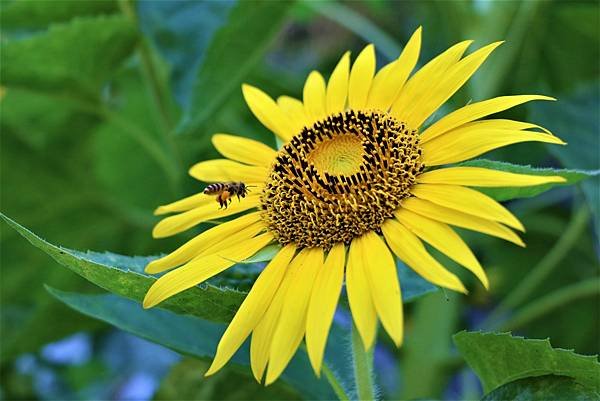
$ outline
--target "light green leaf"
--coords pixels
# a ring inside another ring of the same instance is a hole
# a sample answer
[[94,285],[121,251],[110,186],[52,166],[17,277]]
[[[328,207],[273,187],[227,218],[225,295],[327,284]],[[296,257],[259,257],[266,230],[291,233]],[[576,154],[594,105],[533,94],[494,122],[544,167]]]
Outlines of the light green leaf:
[[90,1],[56,0],[48,1],[24,0],[18,1],[13,1],[8,4],[3,4],[3,9],[0,15],[0,23],[3,29],[44,28],[50,23],[67,21],[74,17],[78,16],[104,14],[110,13],[118,11],[117,1],[112,0]]
[[[204,359],[213,358],[219,339],[225,329],[225,325],[206,321],[195,317],[177,315],[168,311],[156,309],[145,310],[137,303],[112,294],[100,295],[88,295],[64,292],[48,287],[48,291],[58,299],[78,311],[82,313],[104,321],[124,330],[154,342],[161,344],[181,353]],[[313,373],[309,364],[308,357],[304,351],[299,351],[280,378],[298,389],[310,399],[334,399],[334,393],[325,379],[317,379]],[[232,358],[233,364],[248,365],[249,361],[249,347],[246,343]],[[197,381],[205,380],[202,376],[203,372],[197,372]],[[243,371],[250,375],[250,370],[247,368]]]
[[122,16],[103,17],[93,17],[77,18],[68,23],[52,26],[48,31],[25,38],[1,41],[1,49],[3,62],[1,80],[2,85],[9,87],[18,87],[38,91],[49,91],[56,95],[93,99],[97,99],[102,84],[116,71],[118,66],[132,53],[136,40],[136,32],[131,23]]
[[[56,246],[40,238],[33,233],[1,213],[0,217],[33,245],[45,252],[59,263],[93,283],[109,291],[132,299],[140,302],[148,289],[157,278],[143,273],[143,268],[153,257],[129,257],[110,253],[80,252]],[[163,302],[160,307],[182,314],[191,314],[212,321],[229,322],[243,299],[245,294],[236,290],[219,288],[209,285],[204,285],[191,288]]]
[[228,22],[217,32],[205,55],[194,85],[191,104],[178,128],[179,133],[193,133],[204,123],[206,119],[213,116],[218,107],[222,105],[230,94],[236,90],[241,94],[240,85],[246,76],[256,64],[260,61],[273,37],[279,30],[284,19],[293,1],[281,1],[258,0],[254,1],[239,1],[230,13]]
[[486,393],[512,381],[522,378],[546,375],[557,375],[570,377],[582,385],[596,392],[600,392],[600,365],[596,356],[589,356],[579,355],[570,350],[552,348],[548,340],[528,339],[512,336],[508,333],[493,333],[471,332],[462,331],[454,335],[453,339],[460,353],[475,372],[483,384]]
[[480,167],[520,174],[547,176],[560,176],[566,179],[566,182],[560,183],[554,183],[525,187],[481,188],[477,189],[499,201],[504,201],[519,198],[523,198],[532,197],[556,187],[575,184],[587,178],[600,175],[600,170],[575,170],[567,169],[537,168],[530,166],[517,165],[509,163],[483,159],[479,159],[458,164],[462,166]]
[[516,401],[594,401],[600,399],[600,394],[578,383],[570,377],[550,375],[524,378],[505,384],[483,397],[482,401],[503,401],[507,400]]

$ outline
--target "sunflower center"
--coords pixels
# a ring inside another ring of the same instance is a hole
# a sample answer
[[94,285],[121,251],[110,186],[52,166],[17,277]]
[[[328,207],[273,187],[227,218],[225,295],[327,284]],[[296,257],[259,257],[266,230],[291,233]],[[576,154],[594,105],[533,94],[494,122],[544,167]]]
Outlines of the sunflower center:
[[343,134],[323,141],[315,146],[315,147],[308,155],[308,160],[314,165],[316,169],[323,178],[325,173],[332,175],[351,175],[358,172],[363,161],[364,152],[361,140],[356,136],[352,134]]
[[377,231],[385,220],[392,217],[401,200],[409,196],[411,187],[424,167],[420,160],[421,151],[416,130],[408,130],[405,124],[385,113],[370,111],[354,111],[350,110],[327,118],[304,129],[279,151],[261,197],[262,216],[281,245],[293,243],[300,247],[322,247],[326,249],[339,242],[349,243],[353,238],[369,231]]

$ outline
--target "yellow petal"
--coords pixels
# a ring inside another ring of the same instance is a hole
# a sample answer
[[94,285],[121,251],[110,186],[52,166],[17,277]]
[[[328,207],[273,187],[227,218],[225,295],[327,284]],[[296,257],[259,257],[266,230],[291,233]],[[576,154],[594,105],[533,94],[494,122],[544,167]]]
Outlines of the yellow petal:
[[516,95],[514,96],[507,96],[499,97],[467,105],[445,116],[433,124],[422,133],[421,138],[421,143],[426,142],[444,133],[462,125],[486,116],[503,111],[518,105],[534,100],[556,100],[550,97],[538,95]]
[[269,171],[265,166],[249,166],[233,161],[225,159],[216,159],[201,162],[194,165],[190,168],[189,173],[195,179],[206,182],[229,182],[231,181],[249,183],[263,183],[267,178]]
[[143,308],[149,308],[155,306],[164,300],[176,294],[201,283],[211,277],[219,273],[239,261],[246,259],[253,255],[274,239],[271,233],[266,233],[237,244],[233,247],[216,254],[210,254],[190,262],[183,266],[168,273],[161,277],[151,286],[146,295],[143,302]]
[[215,202],[214,196],[201,193],[199,193],[194,195],[184,198],[166,205],[159,206],[154,212],[155,215],[160,215],[177,212],[182,212],[190,210],[200,206],[206,205]]
[[327,114],[334,114],[339,113],[345,110],[346,101],[348,92],[349,69],[350,63],[350,52],[346,52],[341,58],[331,75],[327,85],[326,102]]
[[[180,265],[200,255],[206,255],[213,249],[220,250],[226,239],[228,243],[230,238],[239,240],[253,237],[258,232],[257,229],[261,226],[266,227],[260,220],[260,212],[253,212],[245,215],[228,222],[222,223],[203,232],[187,242],[171,253],[161,258],[151,262],[145,267],[145,272],[151,274],[159,273]],[[250,231],[246,230],[250,226]]]
[[351,243],[348,255],[348,259],[346,269],[346,287],[348,299],[353,319],[364,346],[368,350],[373,346],[375,338],[377,326],[377,319],[376,311],[364,267],[363,256],[361,253],[362,246],[360,245],[361,237],[356,237]]
[[427,96],[420,97],[421,101],[412,105],[411,110],[404,113],[403,121],[412,127],[420,127],[427,118],[433,113],[461,87],[473,74],[487,58],[495,48],[499,46],[502,42],[496,42],[480,49],[469,55],[448,69],[439,83],[433,86]]
[[406,227],[419,237],[449,257],[462,265],[475,274],[487,290],[489,287],[489,281],[485,272],[468,246],[448,225],[428,218],[415,213],[405,208],[399,208],[395,214],[396,218]]
[[507,240],[521,246],[525,246],[522,240],[510,229],[496,222],[481,218],[444,207],[428,201],[412,197],[402,201],[401,207],[405,208],[419,214],[441,222],[483,233]]
[[300,100],[287,96],[281,96],[276,100],[283,113],[288,116],[292,125],[293,131],[295,135],[301,132],[303,128],[309,125],[309,120],[306,114],[305,109],[303,104]]
[[309,358],[315,372],[319,377],[328,334],[331,326],[341,290],[343,281],[345,262],[345,248],[343,243],[337,243],[330,251],[324,264],[323,268],[319,271],[311,296],[307,314],[306,337],[306,342]]
[[309,117],[309,125],[315,122],[322,119],[326,116],[326,102],[325,98],[326,94],[326,86],[325,81],[321,74],[316,71],[312,71],[309,75],[306,81],[303,92],[303,98],[306,115]]
[[239,213],[252,208],[259,206],[260,202],[259,198],[259,194],[251,194],[239,201],[235,200],[229,205],[227,209],[220,209],[217,202],[211,205],[205,205],[177,215],[167,217],[160,221],[154,228],[152,234],[154,238],[164,238],[184,231],[200,223],[211,219],[224,217]]
[[273,149],[261,142],[250,139],[232,135],[224,134],[216,134],[212,136],[212,142],[215,147],[221,154],[229,159],[256,166],[270,167],[273,162],[277,152]]
[[286,297],[272,342],[269,357],[269,365],[267,371],[265,384],[269,385],[277,379],[283,371],[296,351],[304,335],[306,327],[307,310],[312,289],[319,270],[323,268],[323,250],[319,248],[304,248],[297,256],[290,267],[294,278],[287,291]]
[[411,193],[418,198],[424,199],[442,206],[486,219],[500,222],[524,232],[524,227],[516,217],[499,203],[490,197],[472,189],[460,186],[433,184],[417,184],[411,188]]
[[[420,69],[409,79],[392,105],[391,110],[391,114],[398,119],[402,121],[406,121],[406,116],[410,115],[422,99],[432,95],[432,90],[443,78],[447,70],[459,60],[468,47],[473,41],[469,40],[458,43],[433,59]],[[410,126],[414,129],[419,128]]]
[[367,103],[368,107],[385,111],[389,109],[401,90],[415,66],[419,57],[421,42],[421,27],[419,27],[410,38],[398,59],[380,70],[375,77],[369,95]]
[[358,56],[353,65],[350,73],[348,87],[348,101],[350,109],[363,109],[366,105],[367,98],[370,90],[375,71],[375,50],[373,45],[369,43],[361,52]]
[[545,128],[535,124],[528,122],[524,122],[507,119],[487,119],[485,120],[481,120],[470,122],[469,126],[473,127],[478,126],[481,128],[490,129],[520,130],[532,129],[533,128],[539,129],[543,131],[548,134],[553,135],[550,131]]
[[282,139],[286,141],[290,139],[294,134],[292,124],[290,124],[289,118],[285,115],[273,100],[273,99],[259,89],[249,85],[245,84],[242,87],[243,95],[251,111],[262,124]]
[[369,232],[363,235],[363,239],[360,243],[364,269],[375,308],[383,326],[398,348],[401,344],[403,339],[403,315],[401,294],[395,262],[388,248],[383,240],[375,232]]
[[288,265],[294,255],[296,249],[294,245],[288,245],[281,249],[266,267],[257,279],[249,293],[244,300],[222,337],[218,345],[215,357],[209,369],[205,374],[206,377],[213,374],[224,366],[242,344],[259,322],[271,303],[286,271]]
[[422,160],[425,165],[430,166],[459,162],[472,158],[494,149],[513,144],[522,142],[533,141],[558,144],[566,144],[555,136],[543,133],[529,131],[494,129],[486,129],[483,124],[475,124],[469,123],[425,143],[421,144],[423,152]]
[[261,382],[269,360],[269,354],[273,337],[286,297],[288,289],[292,281],[290,277],[294,276],[290,272],[290,266],[288,265],[283,279],[273,299],[266,312],[252,333],[252,337],[250,349],[251,367],[254,377],[259,383]]
[[398,257],[402,261],[425,279],[436,285],[464,293],[468,292],[458,277],[446,269],[429,254],[419,239],[398,221],[391,219],[387,219],[381,227],[387,244]]
[[420,175],[417,179],[417,183],[459,185],[481,187],[513,187],[532,186],[550,183],[566,182],[566,179],[560,176],[549,176],[520,174],[477,167],[450,167],[426,172]]

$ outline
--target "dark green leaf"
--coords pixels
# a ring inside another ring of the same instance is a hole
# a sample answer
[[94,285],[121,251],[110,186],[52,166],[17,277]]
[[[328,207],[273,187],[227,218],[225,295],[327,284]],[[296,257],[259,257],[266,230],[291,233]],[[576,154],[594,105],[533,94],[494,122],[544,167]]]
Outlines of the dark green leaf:
[[[213,357],[218,342],[225,328],[225,325],[206,321],[195,317],[177,315],[168,311],[156,309],[145,310],[137,303],[112,294],[102,295],[87,295],[63,292],[48,287],[51,294],[77,311],[109,323],[121,329],[168,347],[182,353],[196,357],[205,359]],[[301,391],[311,399],[334,399],[334,394],[331,388],[325,379],[317,379],[311,369],[306,353],[302,351],[296,354],[283,374],[282,379]],[[249,348],[246,343],[232,358],[233,363],[243,365],[249,365]],[[204,380],[202,376],[203,372],[197,372],[197,380]],[[243,372],[250,373],[247,367]]]
[[462,331],[453,336],[454,341],[460,353],[475,372],[483,384],[486,393],[506,383],[522,378],[546,375],[558,375],[571,377],[578,383],[600,393],[600,365],[596,356],[589,356],[579,355],[570,350],[552,348],[548,340],[526,339],[522,337],[514,337],[507,333],[493,333],[471,332]]
[[551,375],[536,377],[530,377],[513,381],[503,385],[483,397],[481,401],[506,401],[504,400],[519,401],[594,401],[600,399],[600,394],[578,383],[570,377]]
[[2,67],[1,84],[10,87],[20,87],[37,91],[49,91],[55,94],[94,99],[98,97],[101,86],[116,70],[119,65],[132,53],[136,40],[136,32],[130,22],[123,16],[114,16],[110,17],[95,17],[77,18],[68,23],[53,26],[46,32],[22,39],[15,39],[1,42],[1,47],[3,63]]
[[396,259],[396,264],[398,271],[398,275],[401,287],[402,297],[403,303],[411,302],[425,295],[439,290],[439,288],[435,286],[420,276],[398,259]]
[[[80,252],[52,245],[1,213],[0,217],[33,245],[45,252],[59,263],[97,285],[109,291],[138,301],[142,300],[147,290],[156,279],[143,273],[143,268],[153,257],[129,257],[110,253]],[[226,322],[230,320],[243,299],[244,293],[231,289],[218,288],[210,285],[206,285],[199,287],[193,287],[163,302],[160,307],[182,314],[191,314],[208,320]]]
[[525,187],[482,188],[478,189],[497,200],[504,201],[519,198],[523,198],[532,197],[556,187],[574,184],[591,177],[595,177],[600,175],[600,170],[591,170],[587,171],[583,170],[556,169],[550,168],[537,168],[530,166],[515,165],[510,163],[481,159],[459,164],[465,166],[479,167],[521,174],[547,176],[560,176],[566,179],[566,182],[560,183],[554,183]]
[[256,0],[254,1],[239,1],[230,13],[228,23],[217,32],[205,55],[194,85],[191,102],[178,129],[179,133],[191,133],[196,131],[207,118],[212,117],[218,108],[232,92],[239,89],[243,80],[256,63],[260,61],[273,36],[278,32],[285,17],[293,1],[284,0],[275,2],[267,0]]
[[[568,167],[595,170],[600,169],[600,160],[598,153],[600,142],[600,97],[598,90],[599,81],[594,81],[580,88],[573,94],[559,98],[558,107],[552,107],[540,103],[534,103],[530,105],[534,118],[569,144],[563,147],[556,147],[550,146],[549,150],[560,160],[563,165]],[[596,222],[600,221],[600,174],[582,184],[583,190],[589,204],[596,217]],[[600,231],[600,224],[596,223],[596,229]]]
[[19,1],[11,1],[8,5],[3,5],[2,13],[0,13],[0,23],[3,29],[45,28],[49,23],[67,21],[74,17],[79,16],[94,15],[112,13],[118,11],[117,2],[113,0],[80,1],[66,0],[41,1],[31,0]]
[[[253,400],[290,400],[301,399],[296,392],[288,388],[283,381],[278,381],[269,386],[260,385],[252,378],[239,372],[234,368],[227,366],[223,368],[223,372],[214,376],[201,379],[200,375],[209,368],[210,362],[189,358],[185,359],[173,367],[162,383],[154,397],[155,400],[236,400],[244,399]],[[231,383],[237,383],[233,389]]]

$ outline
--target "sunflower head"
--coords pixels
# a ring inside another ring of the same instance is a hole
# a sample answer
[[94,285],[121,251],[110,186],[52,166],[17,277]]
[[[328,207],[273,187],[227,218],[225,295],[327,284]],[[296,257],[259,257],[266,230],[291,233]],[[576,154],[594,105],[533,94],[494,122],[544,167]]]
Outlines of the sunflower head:
[[401,200],[410,195],[409,189],[416,183],[416,177],[423,169],[417,132],[383,112],[350,110],[323,119],[304,129],[278,152],[267,180],[261,199],[263,218],[279,243],[283,245],[294,244],[300,247],[321,247],[329,250],[335,243],[349,244],[351,240],[369,231],[378,231],[385,220],[392,217]]
[[457,43],[413,73],[420,52],[421,28],[412,35],[400,57],[376,71],[374,46],[368,44],[351,66],[349,52],[343,55],[327,82],[316,70],[309,74],[304,87],[302,101],[283,95],[275,101],[259,89],[245,84],[241,90],[252,113],[285,144],[278,150],[250,139],[220,133],[213,137],[213,144],[226,159],[203,161],[190,168],[190,175],[205,182],[240,183],[253,187],[246,197],[236,200],[226,209],[220,209],[212,196],[201,193],[158,208],[156,214],[177,213],[159,222],[153,232],[158,237],[173,235],[206,220],[247,212],[242,216],[205,231],[170,254],[151,262],[145,270],[154,274],[178,267],[158,279],[145,296],[144,307],[152,307],[170,296],[202,282],[275,242],[282,247],[254,284],[222,338],[208,375],[220,370],[251,333],[251,368],[258,381],[273,382],[283,371],[304,337],[312,366],[319,375],[328,334],[341,290],[345,286],[353,319],[365,347],[370,348],[375,340],[378,320],[398,347],[403,339],[402,300],[394,256],[435,285],[466,293],[462,281],[430,255],[423,240],[472,272],[487,289],[489,284],[485,273],[474,254],[451,226],[457,226],[501,238],[519,245],[524,245],[513,229],[523,230],[522,224],[504,206],[471,187],[527,186],[564,181],[561,177],[525,175],[468,166],[441,166],[468,160],[493,149],[525,141],[565,144],[548,131],[531,123],[502,119],[481,119],[531,100],[551,100],[543,95],[504,96],[469,104],[424,127],[423,123],[466,82],[500,43],[494,43],[463,56],[472,41]]

